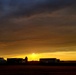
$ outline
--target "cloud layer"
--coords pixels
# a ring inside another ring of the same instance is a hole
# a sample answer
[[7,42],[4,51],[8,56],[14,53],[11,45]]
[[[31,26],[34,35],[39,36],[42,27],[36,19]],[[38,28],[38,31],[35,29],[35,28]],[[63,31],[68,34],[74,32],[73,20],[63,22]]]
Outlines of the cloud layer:
[[76,0],[0,0],[0,51],[1,49],[0,54],[3,55],[20,54],[34,52],[40,53],[58,51],[76,51],[76,4]]
[[68,1],[64,0],[31,0],[33,1],[29,0],[0,0],[0,13],[1,17],[0,15],[1,18],[6,17],[16,17],[25,16],[29,17],[27,16],[32,16],[32,15],[46,12],[51,12],[55,11],[59,9],[63,9],[61,8],[69,6],[75,3],[76,1],[74,0],[66,0]]

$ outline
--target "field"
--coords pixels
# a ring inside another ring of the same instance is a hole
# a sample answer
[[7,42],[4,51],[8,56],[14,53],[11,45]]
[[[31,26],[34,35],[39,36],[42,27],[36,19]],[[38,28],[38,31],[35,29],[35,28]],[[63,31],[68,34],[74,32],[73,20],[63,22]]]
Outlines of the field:
[[13,66],[10,65],[8,66],[0,66],[0,75],[76,75],[76,66],[34,66],[28,65],[30,66],[22,65],[11,65]]

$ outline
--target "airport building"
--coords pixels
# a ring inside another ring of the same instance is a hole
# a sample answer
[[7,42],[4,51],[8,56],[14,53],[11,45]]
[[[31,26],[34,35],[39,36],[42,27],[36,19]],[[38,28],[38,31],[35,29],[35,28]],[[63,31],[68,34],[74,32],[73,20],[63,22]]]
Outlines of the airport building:
[[52,63],[56,63],[60,62],[60,60],[55,58],[41,58],[40,61],[40,63],[44,63],[47,64],[48,62],[48,64]]
[[7,63],[10,64],[21,64],[29,62],[28,61],[27,56],[25,59],[21,58],[7,58]]

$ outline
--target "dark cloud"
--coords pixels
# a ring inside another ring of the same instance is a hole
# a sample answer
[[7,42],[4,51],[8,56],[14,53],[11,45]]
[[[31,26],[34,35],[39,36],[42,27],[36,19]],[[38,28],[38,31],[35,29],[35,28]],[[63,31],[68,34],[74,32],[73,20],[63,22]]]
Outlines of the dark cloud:
[[1,17],[0,15],[1,19],[3,17],[15,17],[26,16],[30,16],[36,14],[47,12],[51,12],[56,10],[61,9],[64,7],[66,7],[75,3],[76,1],[74,0],[66,0],[68,1],[64,0],[31,0],[33,1],[29,0],[0,0],[0,13]]

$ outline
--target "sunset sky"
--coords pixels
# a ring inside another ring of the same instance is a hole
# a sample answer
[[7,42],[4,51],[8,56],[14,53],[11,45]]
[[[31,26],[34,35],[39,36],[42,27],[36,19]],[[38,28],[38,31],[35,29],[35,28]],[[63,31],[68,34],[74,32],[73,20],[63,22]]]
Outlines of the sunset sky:
[[39,60],[39,58],[58,58],[62,60],[76,60],[76,0],[0,0],[0,57],[8,58],[11,57],[20,57],[25,58],[23,57],[28,56],[29,60]]

